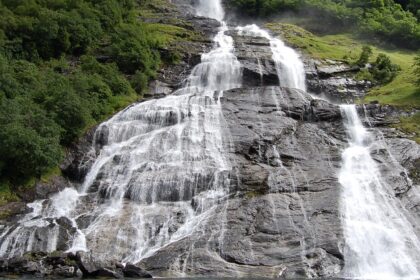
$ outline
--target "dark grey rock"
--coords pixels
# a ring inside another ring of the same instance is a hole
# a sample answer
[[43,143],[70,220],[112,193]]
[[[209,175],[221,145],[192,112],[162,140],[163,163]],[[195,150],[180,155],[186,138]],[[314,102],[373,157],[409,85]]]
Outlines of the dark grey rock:
[[73,278],[81,276],[75,263],[63,252],[55,252],[50,254],[39,252],[31,252],[20,257],[16,257],[9,259],[0,260],[0,276],[3,275],[9,276],[14,275],[32,275],[38,278]]
[[127,263],[123,269],[123,271],[124,277],[131,278],[152,278],[152,275],[147,272],[141,268],[130,263]]
[[97,126],[88,131],[88,133],[77,142],[73,144],[69,149],[65,159],[60,166],[60,168],[65,176],[71,180],[75,182],[82,182],[84,178],[89,170],[96,156],[95,150],[93,149],[92,145],[94,141],[95,133]]
[[[344,130],[337,132],[337,127],[343,127],[339,108],[324,101],[312,99],[308,94],[297,90],[277,87],[258,87],[226,91],[222,100],[223,115],[227,124],[226,134],[231,141],[229,154],[235,170],[231,183],[233,198],[219,205],[210,216],[209,221],[199,232],[162,248],[152,256],[139,263],[154,275],[159,276],[173,275],[175,267],[183,267],[189,276],[224,275],[234,275],[258,277],[331,277],[340,272],[343,264],[343,257],[341,253],[342,235],[338,208],[340,187],[335,175],[339,172],[341,157],[341,150],[344,146]],[[333,131],[342,137],[338,138],[331,135]]]
[[324,61],[317,60],[303,56],[307,81],[307,87],[309,92],[316,94],[335,102],[342,103],[354,103],[356,100],[365,96],[367,92],[373,85],[370,81],[359,81],[355,79],[356,73],[360,70],[358,67],[350,66],[342,62],[330,60]]

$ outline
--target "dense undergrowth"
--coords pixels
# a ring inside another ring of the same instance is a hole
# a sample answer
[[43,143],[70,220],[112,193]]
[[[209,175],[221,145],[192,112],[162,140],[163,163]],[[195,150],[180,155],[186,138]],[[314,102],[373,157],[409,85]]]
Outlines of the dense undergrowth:
[[329,33],[346,32],[350,32],[366,38],[375,39],[379,42],[385,41],[399,47],[414,49],[418,49],[420,45],[420,25],[417,20],[420,16],[420,2],[416,0],[397,1],[391,0],[233,0],[225,2],[238,14],[264,18],[271,17],[288,17],[292,19],[309,30],[317,32]]
[[164,24],[146,23],[139,20],[139,15],[156,1],[114,0],[0,0],[0,191],[3,195],[0,199],[0,204],[15,199],[13,191],[16,186],[27,185],[56,169],[64,154],[67,147],[76,140],[89,128],[108,117],[118,110],[141,97],[147,86],[149,79],[155,78],[156,70],[164,63],[174,63],[176,56],[162,56],[159,51],[175,41],[187,39],[191,32],[180,27]]

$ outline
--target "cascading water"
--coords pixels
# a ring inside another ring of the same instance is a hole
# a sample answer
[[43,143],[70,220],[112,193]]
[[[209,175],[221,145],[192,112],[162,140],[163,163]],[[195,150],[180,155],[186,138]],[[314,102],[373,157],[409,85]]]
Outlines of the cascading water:
[[[21,220],[17,227],[6,228],[1,237],[0,257],[21,255],[31,250],[52,252],[58,248],[56,241],[63,218],[78,230],[69,233],[70,244],[59,246],[61,250],[65,247],[70,251],[91,251],[95,258],[102,260],[119,259],[125,262],[136,262],[173,241],[189,235],[204,222],[211,209],[228,194],[231,166],[226,157],[220,101],[223,91],[241,86],[241,67],[233,53],[233,39],[225,34],[229,27],[222,21],[220,30],[214,39],[215,48],[202,56],[202,62],[194,68],[184,87],[166,98],[145,102],[132,106],[116,115],[97,129],[95,146],[102,145],[98,155],[79,191],[69,188],[48,200],[35,202],[29,205],[34,211]],[[221,21],[224,13],[220,1],[200,1],[197,12]],[[48,243],[42,243],[35,237],[42,234],[48,236]]]
[[280,39],[272,37],[269,33],[256,25],[254,24],[241,27],[236,27],[240,35],[245,35],[249,36],[266,38],[270,43],[273,61],[275,62],[276,68],[280,83],[280,86],[285,87],[296,88],[306,92],[306,83],[304,65],[297,52],[291,48],[286,46]]
[[405,215],[403,208],[396,199],[391,188],[382,178],[376,163],[370,154],[370,146],[374,140],[372,136],[362,124],[354,105],[343,105],[341,108],[349,138],[349,146],[343,153],[343,166],[338,179],[344,188],[342,196],[342,208],[344,235],[346,244],[344,249],[345,263],[344,276],[352,278],[375,279],[399,279],[403,278],[416,279],[420,277],[418,269],[420,262],[420,244],[412,227]]
[[[97,129],[92,152],[96,154],[94,163],[79,189],[68,188],[46,200],[37,201],[28,205],[33,211],[22,218],[16,225],[3,229],[0,238],[0,257],[18,256],[30,251],[90,251],[97,260],[118,260],[135,263],[152,255],[160,249],[197,232],[203,232],[206,221],[210,216],[221,215],[214,210],[228,197],[234,168],[228,157],[229,140],[223,132],[227,130],[220,103],[224,91],[241,86],[241,66],[234,54],[234,40],[228,34],[229,28],[223,20],[224,16],[221,0],[199,0],[196,9],[197,14],[220,21],[221,27],[214,39],[214,49],[202,55],[200,64],[195,67],[182,88],[167,97],[136,104],[119,113]],[[343,153],[343,164],[339,179],[343,187],[342,208],[344,236],[345,276],[355,278],[419,278],[419,242],[403,210],[381,177],[379,170],[370,154],[371,135],[362,125],[354,106],[341,106],[349,138],[349,146]],[[306,90],[304,66],[297,53],[256,25],[235,28],[240,35],[264,38],[268,40],[281,86]],[[311,227],[302,199],[296,190],[294,176],[283,164],[280,147],[273,145],[270,165],[274,167],[266,180],[272,192],[284,192],[281,180],[286,180],[293,186],[286,204],[293,200],[298,203],[309,232]],[[302,263],[307,260],[308,236],[315,241],[312,232],[307,233],[299,227],[298,218],[288,214],[291,226],[300,236],[298,257]],[[211,238],[218,239],[219,247],[223,247],[223,228],[211,229]],[[185,276],[186,258],[179,262],[180,275]],[[276,89],[272,89],[277,111],[281,113]]]
[[221,22],[223,21],[225,15],[223,7],[221,1],[219,0],[213,1],[215,0],[198,0],[198,4],[196,7],[196,13],[200,16],[202,16],[215,19]]

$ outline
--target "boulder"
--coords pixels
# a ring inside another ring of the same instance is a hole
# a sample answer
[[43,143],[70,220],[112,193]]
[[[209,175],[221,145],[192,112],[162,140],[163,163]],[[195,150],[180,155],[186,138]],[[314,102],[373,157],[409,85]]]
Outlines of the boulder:
[[123,273],[124,277],[129,278],[152,278],[152,275],[147,272],[141,268],[133,264],[129,263],[128,263],[124,266],[123,271]]

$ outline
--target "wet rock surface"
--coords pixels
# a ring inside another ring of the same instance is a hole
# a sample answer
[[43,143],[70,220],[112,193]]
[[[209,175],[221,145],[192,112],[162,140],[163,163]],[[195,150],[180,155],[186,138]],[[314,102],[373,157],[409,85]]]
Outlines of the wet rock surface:
[[[225,134],[231,146],[230,160],[234,165],[234,170],[231,180],[233,197],[216,208],[201,233],[173,243],[140,263],[153,274],[160,276],[171,275],[181,266],[188,275],[204,276],[209,272],[213,275],[224,275],[274,277],[327,277],[335,275],[340,271],[343,263],[340,247],[342,240],[338,208],[340,188],[336,175],[340,170],[341,148],[345,145],[340,111],[337,106],[312,99],[308,94],[297,90],[274,87],[259,87],[226,91],[222,100],[223,115],[227,125]],[[324,110],[322,115],[313,114],[318,110]],[[217,232],[216,237],[212,236],[212,232]],[[340,137],[330,136],[337,133]]]
[[[79,252],[75,254],[55,253],[34,253],[47,246],[48,231],[57,230],[57,249],[67,251],[72,235],[76,233],[75,223],[82,231],[97,218],[98,213],[88,211],[93,203],[103,203],[110,194],[100,190],[101,173],[81,200],[83,207],[74,222],[64,217],[50,218],[32,233],[37,237],[32,252],[19,257],[0,260],[0,272],[4,274],[31,275],[42,277],[78,277],[133,278],[197,276],[270,277],[333,277],[339,275],[344,263],[339,199],[342,187],[338,181],[342,152],[348,143],[339,106],[313,97],[299,90],[277,87],[278,78],[268,39],[239,36],[236,31],[231,31],[235,41],[235,53],[242,65],[243,77],[243,88],[226,91],[220,100],[223,123],[223,142],[232,170],[229,174],[229,194],[204,216],[196,231],[185,237],[176,239],[134,264],[121,265],[112,252],[101,252],[126,224],[143,222],[128,219],[130,212],[139,210],[135,195],[129,192],[123,195],[125,214],[97,241],[95,254]],[[392,183],[396,195],[417,220],[420,216],[420,199],[418,195],[420,146],[388,126],[397,121],[400,113],[391,107],[369,104],[358,108],[361,117],[380,142],[371,152],[387,181]],[[331,61],[327,65],[305,58],[308,90],[339,102],[349,102],[365,93],[370,84],[353,80],[351,76],[356,69]],[[162,69],[151,86],[147,98],[165,97],[180,87],[191,70],[200,60],[201,53],[209,50],[213,46],[210,40],[203,39],[181,45],[184,51],[180,64]],[[77,185],[82,182],[102,147],[107,144],[107,129],[93,129],[72,148],[61,168],[65,176]],[[189,1],[175,0],[180,9],[174,12],[183,19],[184,27],[193,29],[208,38],[214,35],[219,25],[215,20],[192,16]],[[164,229],[165,213],[155,217],[157,226],[148,226],[149,235],[166,229],[171,235],[181,229],[188,214],[173,208],[170,221]],[[50,184],[38,183],[35,193],[29,194],[25,200],[46,199],[43,206],[48,207],[50,195],[63,189],[69,183],[61,177],[53,180]],[[191,188],[198,192],[215,178],[203,177],[196,186],[189,186],[181,193],[157,194],[169,204],[182,198],[187,202],[191,197]],[[23,214],[32,211],[23,203],[13,203],[0,211],[11,211],[6,225],[14,225]],[[160,19],[148,19],[161,23],[170,22],[170,15],[174,10],[167,8]],[[167,126],[174,126],[179,119],[168,118]],[[162,193],[171,186],[162,185],[160,189]],[[94,192],[100,192],[99,201],[95,200]],[[191,201],[192,208],[198,207],[198,201]],[[184,114],[181,119],[187,119],[190,115]],[[100,254],[106,261],[96,258]],[[114,157],[116,162],[122,158]]]
[[100,278],[113,279],[134,278],[138,279],[153,278],[148,272],[138,266],[128,263],[124,265],[117,262],[110,262],[106,263],[93,260],[88,254],[83,252],[71,253],[65,253],[62,251],[56,251],[52,253],[36,252],[28,253],[20,257],[16,257],[8,259],[0,259],[0,276],[9,277],[14,277],[15,275],[28,276],[39,278],[62,279],[67,278]]
[[357,100],[365,96],[367,92],[373,85],[370,81],[358,80],[355,79],[355,75],[360,69],[354,66],[350,66],[342,62],[330,60],[324,61],[313,59],[303,56],[303,60],[305,64],[308,91],[321,96],[322,97],[338,103],[353,103]]

